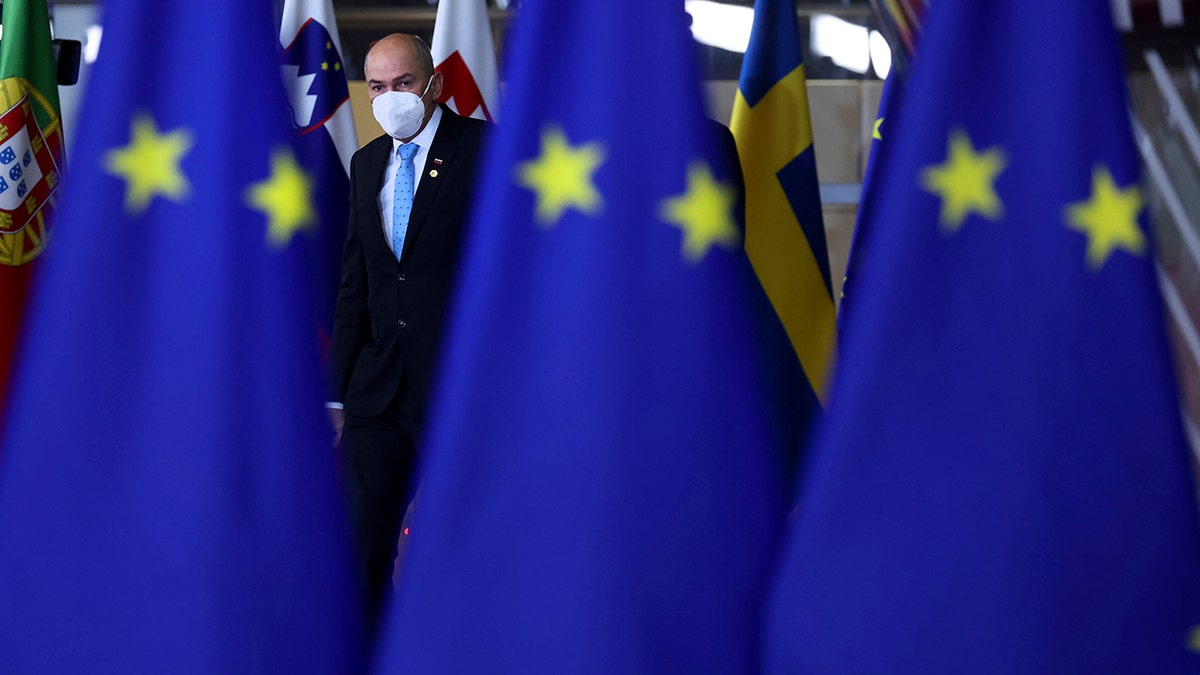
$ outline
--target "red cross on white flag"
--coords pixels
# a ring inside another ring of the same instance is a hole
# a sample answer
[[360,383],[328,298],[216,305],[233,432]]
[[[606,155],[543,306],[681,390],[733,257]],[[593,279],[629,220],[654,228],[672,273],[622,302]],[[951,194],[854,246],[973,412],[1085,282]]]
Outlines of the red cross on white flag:
[[461,115],[495,121],[498,80],[494,44],[487,13],[486,0],[439,0],[431,49],[436,71],[443,73],[444,83],[440,99]]

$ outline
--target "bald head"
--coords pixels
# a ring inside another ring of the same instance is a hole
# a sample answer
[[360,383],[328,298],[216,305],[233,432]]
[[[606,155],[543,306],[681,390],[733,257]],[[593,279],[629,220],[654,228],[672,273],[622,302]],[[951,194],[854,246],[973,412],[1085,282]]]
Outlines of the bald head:
[[384,37],[374,43],[366,55],[364,70],[369,81],[373,64],[377,69],[396,62],[400,60],[413,65],[421,71],[417,75],[423,80],[428,78],[434,71],[434,65],[429,47],[419,37],[409,34],[395,33]]

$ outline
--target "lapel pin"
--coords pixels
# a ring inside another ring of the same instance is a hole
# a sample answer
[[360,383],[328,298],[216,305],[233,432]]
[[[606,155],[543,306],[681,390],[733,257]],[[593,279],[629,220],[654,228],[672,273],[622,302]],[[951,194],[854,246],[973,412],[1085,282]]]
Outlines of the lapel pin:
[[436,178],[438,176],[438,172],[435,168],[429,172],[429,176],[432,178]]
[[436,165],[441,165],[443,162],[443,160],[438,158],[434,158],[432,162]]

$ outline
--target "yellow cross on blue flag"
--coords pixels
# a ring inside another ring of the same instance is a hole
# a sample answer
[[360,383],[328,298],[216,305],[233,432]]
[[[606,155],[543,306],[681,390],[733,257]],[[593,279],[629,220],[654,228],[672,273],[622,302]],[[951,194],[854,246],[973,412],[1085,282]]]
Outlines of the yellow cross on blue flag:
[[270,3],[229,0],[107,0],[104,45],[91,78],[60,231],[42,269],[0,457],[0,673],[205,673],[260,672],[348,673],[360,667],[358,611],[329,438],[321,407],[323,389],[313,331],[311,276],[297,241],[313,229],[312,179],[300,169],[292,149]]
[[428,443],[427,472],[396,601],[383,634],[380,672],[459,673],[582,673],[751,672],[759,657],[761,599],[783,516],[779,462],[784,427],[759,354],[754,303],[766,305],[742,250],[731,167],[725,166],[704,107],[695,48],[680,5],[640,0],[585,2],[528,0],[517,19],[507,57],[506,122],[493,132],[482,172]]
[[903,115],[889,129],[889,149],[878,160],[868,259],[855,280],[853,329],[845,335],[827,423],[818,434],[802,483],[799,509],[768,606],[766,666],[770,673],[942,672],[1049,673],[1200,672],[1200,538],[1195,489],[1174,381],[1127,104],[1122,54],[1107,3],[1090,0],[939,0],[931,4],[920,48],[905,84]]
[[755,0],[753,25],[732,112],[731,127],[736,138],[746,185],[746,251],[808,379],[812,410],[820,410],[826,398],[827,380],[835,352],[836,317],[814,151],[808,97],[795,0]]

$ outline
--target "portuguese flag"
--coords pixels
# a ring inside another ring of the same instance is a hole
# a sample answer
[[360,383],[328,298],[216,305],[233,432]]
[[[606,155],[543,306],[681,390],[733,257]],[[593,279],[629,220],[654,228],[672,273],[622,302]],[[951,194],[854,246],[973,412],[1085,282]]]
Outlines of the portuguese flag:
[[63,140],[55,61],[46,0],[6,0],[3,4],[3,34],[0,40],[0,412],[7,397],[16,346],[27,304],[34,264],[47,243],[59,186],[63,173]]

